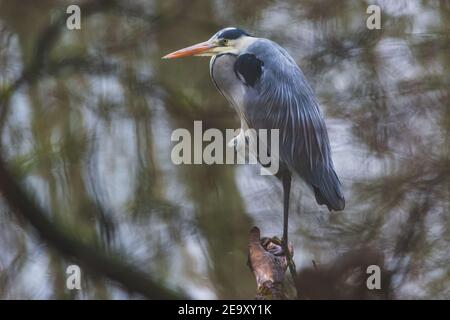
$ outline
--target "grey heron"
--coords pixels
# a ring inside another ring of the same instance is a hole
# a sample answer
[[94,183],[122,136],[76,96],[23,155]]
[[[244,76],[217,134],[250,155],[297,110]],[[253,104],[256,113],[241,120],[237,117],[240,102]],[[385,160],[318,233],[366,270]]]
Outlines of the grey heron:
[[341,185],[333,164],[328,133],[317,100],[303,73],[288,52],[276,43],[267,39],[255,37],[238,28],[231,27],[220,30],[207,41],[170,53],[162,58],[167,59],[189,56],[211,56],[210,67],[211,78],[219,91],[235,109],[241,120],[241,131],[247,128],[260,129],[278,129],[280,134],[279,149],[280,168],[276,176],[281,179],[283,188],[283,244],[287,247],[289,203],[292,173],[301,177],[312,189],[318,204],[327,206],[330,211],[344,210],[345,200],[341,189]]

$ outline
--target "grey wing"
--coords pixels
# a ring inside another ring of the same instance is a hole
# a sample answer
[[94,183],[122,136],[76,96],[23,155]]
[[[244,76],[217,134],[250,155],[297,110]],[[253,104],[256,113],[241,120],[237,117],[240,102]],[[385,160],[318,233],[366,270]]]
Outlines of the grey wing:
[[345,205],[340,182],[335,172],[332,160],[329,140],[324,120],[320,112],[317,101],[312,90],[301,71],[289,54],[275,43],[265,39],[258,41],[248,48],[247,52],[262,62],[262,71],[258,80],[246,90],[244,112],[250,127],[257,129],[279,129],[280,141],[279,151],[280,159],[290,170],[298,173],[313,189],[318,203],[327,205],[330,210],[342,210]]

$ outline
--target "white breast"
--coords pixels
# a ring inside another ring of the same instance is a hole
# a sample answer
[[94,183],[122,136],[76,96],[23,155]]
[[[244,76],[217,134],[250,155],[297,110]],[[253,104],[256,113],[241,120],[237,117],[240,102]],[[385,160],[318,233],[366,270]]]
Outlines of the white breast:
[[224,54],[222,55],[214,56],[210,62],[210,71],[213,82],[217,88],[235,110],[241,120],[241,123],[245,123],[245,127],[247,127],[244,112],[244,100],[246,87],[238,78],[234,70],[234,64],[236,60],[236,56],[231,54]]

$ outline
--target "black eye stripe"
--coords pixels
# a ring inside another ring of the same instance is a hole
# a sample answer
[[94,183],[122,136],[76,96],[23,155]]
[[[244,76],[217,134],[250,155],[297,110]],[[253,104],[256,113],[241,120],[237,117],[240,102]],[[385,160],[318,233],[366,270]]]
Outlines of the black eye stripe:
[[242,30],[237,28],[232,28],[234,29],[227,29],[220,32],[219,31],[218,37],[219,39],[223,39],[234,40],[244,35],[249,36],[246,32]]

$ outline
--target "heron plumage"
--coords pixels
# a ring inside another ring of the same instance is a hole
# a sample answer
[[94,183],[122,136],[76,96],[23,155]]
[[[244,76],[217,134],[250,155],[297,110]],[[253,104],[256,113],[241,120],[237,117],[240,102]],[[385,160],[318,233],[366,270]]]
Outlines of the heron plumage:
[[280,137],[280,160],[290,171],[295,172],[313,188],[318,204],[326,204],[329,210],[342,210],[345,206],[345,201],[341,189],[341,184],[336,174],[331,156],[330,144],[324,120],[314,93],[302,72],[292,57],[284,49],[274,42],[267,39],[256,39],[242,52],[238,55],[228,54],[214,57],[211,63],[211,75],[215,84],[219,90],[236,109],[241,119],[247,123],[248,127],[256,129],[279,129]]

